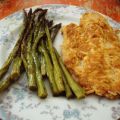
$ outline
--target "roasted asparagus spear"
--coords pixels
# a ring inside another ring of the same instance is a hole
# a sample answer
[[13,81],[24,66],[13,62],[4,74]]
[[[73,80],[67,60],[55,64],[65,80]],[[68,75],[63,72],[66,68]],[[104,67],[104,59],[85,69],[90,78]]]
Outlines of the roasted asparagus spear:
[[22,71],[21,70],[22,63],[22,59],[18,56],[17,55],[13,62],[12,70],[10,74],[7,78],[0,81],[0,92],[4,91],[5,90],[15,81],[20,77]]
[[46,50],[45,46],[43,42],[41,46],[39,46],[39,51],[41,54],[41,51],[44,56],[46,65],[46,67],[47,75],[49,79],[50,84],[53,95],[55,96],[59,94],[59,91],[58,91],[56,83],[54,77],[53,65],[52,64],[49,56],[48,53],[47,48]]
[[[27,19],[25,15],[24,17],[24,25],[23,30],[18,41],[17,42],[14,48],[13,49],[13,50],[10,54],[8,58],[4,64],[3,66],[5,66],[1,69],[0,70],[0,78],[6,73],[8,69],[10,64],[11,64],[12,60],[13,60],[13,64],[11,73],[10,73],[6,79],[2,79],[0,82],[0,92],[1,92],[8,88],[12,82],[13,82],[20,77],[21,72],[22,60],[20,56],[20,53],[21,49],[20,51],[21,47],[20,49],[21,43],[22,41],[25,33],[24,32],[26,31],[27,23]],[[14,58],[14,60],[12,59]]]
[[53,42],[57,34],[61,27],[61,23],[60,23],[58,24],[57,24],[52,27],[51,26],[50,33],[50,34],[52,42]]
[[73,92],[79,100],[80,98],[85,96],[85,92],[84,89],[79,86],[81,85],[78,85],[72,77],[70,73],[68,71],[64,65],[64,63],[63,63],[61,58],[58,53],[57,50],[54,49],[57,56],[60,64],[65,76],[68,83]]
[[2,92],[7,89],[8,89],[9,85],[10,87],[11,81],[11,76],[9,76],[4,80],[0,81],[0,92]]
[[16,55],[16,54],[18,51],[21,44],[22,38],[23,40],[23,36],[25,29],[24,27],[20,35],[20,37],[17,42],[15,46],[10,54],[5,62],[0,70],[0,80],[6,72],[7,72],[12,61]]
[[[38,91],[38,96],[42,98],[48,97],[47,96],[47,91],[45,87],[41,73],[40,66],[40,62],[38,56],[37,50],[37,46],[41,38],[42,36],[43,38],[44,32],[43,30],[42,32],[42,28],[40,28],[40,29],[34,40],[34,42],[32,48],[32,55],[34,60],[35,68],[36,76],[36,80]],[[44,26],[43,24],[44,24],[41,20],[41,24],[40,27],[45,27]],[[38,26],[35,28],[38,29]],[[44,19],[43,20],[44,22]]]
[[33,33],[31,33],[28,38],[29,40],[28,39],[27,52],[27,57],[26,55],[27,61],[27,70],[28,82],[28,86],[30,90],[34,90],[37,89],[36,83],[36,79],[35,68],[34,60],[33,59],[31,49],[32,51],[31,46],[32,37]]
[[[66,96],[68,99],[73,97],[73,94],[71,89],[67,81],[67,79],[65,75],[63,70],[62,69],[61,67],[62,77],[63,75],[63,80],[65,88],[65,92]],[[60,66],[60,64],[59,57],[57,51],[55,49],[56,56],[59,63]]]
[[[27,15],[26,17],[26,13],[24,10],[25,15],[24,13],[24,20],[22,30],[20,34],[20,36],[13,49],[7,59],[3,65],[3,66],[0,70],[0,80],[4,74],[8,71],[9,66],[11,63],[13,59],[16,55],[16,54],[18,51],[20,47],[22,41],[24,37],[24,35],[26,31],[28,24]],[[30,15],[31,11],[31,9],[29,12]],[[28,15],[28,17],[29,17],[29,16]]]
[[42,98],[48,97],[47,96],[47,91],[45,87],[41,73],[40,68],[40,61],[39,61],[37,52],[35,52],[37,51],[33,52],[33,56],[35,65],[36,79],[37,86],[38,90],[38,96]]
[[[50,32],[52,41],[53,42],[61,26],[61,24],[58,24],[52,27],[53,21],[47,21],[48,27],[50,28]],[[46,69],[44,68],[46,68],[44,55],[41,54],[41,60],[40,58],[41,64],[41,72],[44,77],[46,74]]]
[[16,57],[13,62],[13,65],[11,73],[11,82],[13,79],[13,81],[19,78],[21,73],[21,71],[22,67],[21,69],[22,64],[22,60],[20,56],[16,56]]
[[48,49],[49,49],[53,64],[55,73],[54,75],[55,77],[55,81],[59,92],[61,93],[65,90],[62,78],[62,75],[59,64],[58,63],[55,52],[54,53],[54,48],[53,47],[51,38],[50,33],[48,27],[47,25],[45,29],[47,37],[47,41]]
[[[36,82],[36,77],[35,66],[34,61],[31,50],[32,50],[32,46],[33,38],[37,37],[36,36],[38,31],[35,32],[36,33],[34,37],[32,36],[35,34],[33,34],[35,29],[33,28],[35,28],[34,19],[36,17],[35,13],[37,12],[32,12],[34,13],[31,13],[29,29],[28,33],[29,33],[27,40],[27,51],[26,56],[22,54],[23,55],[21,55],[23,60],[24,66],[27,66],[26,69],[27,74],[28,78],[28,85],[31,90],[33,90],[37,89]],[[35,42],[34,46],[38,43],[36,42]],[[46,12],[45,10],[44,14]],[[37,41],[39,39],[38,37]],[[40,13],[39,15],[41,15]],[[23,45],[25,45],[24,43]],[[25,51],[24,49],[23,51]]]
[[42,76],[45,76],[46,74],[46,66],[45,59],[43,54],[40,54],[40,58],[41,68],[41,72]]
[[31,29],[31,19],[32,13],[32,9],[30,9],[28,13],[28,15],[24,9],[24,15],[26,19],[25,18],[26,24],[26,26],[24,35],[21,45],[21,56],[24,66],[24,67],[27,73],[27,63],[26,54],[26,50],[27,38]]

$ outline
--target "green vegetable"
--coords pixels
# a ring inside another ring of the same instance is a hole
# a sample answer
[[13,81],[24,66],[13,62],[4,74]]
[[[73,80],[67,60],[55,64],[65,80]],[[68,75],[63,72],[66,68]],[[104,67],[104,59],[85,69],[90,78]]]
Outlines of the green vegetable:
[[1,92],[7,89],[7,87],[8,89],[10,85],[19,78],[21,73],[22,59],[21,58],[17,56],[14,60],[13,63],[11,74],[10,75],[9,74],[7,78],[0,81],[0,92]]
[[52,45],[52,42],[49,30],[47,26],[46,25],[46,29],[45,29],[47,37],[47,41],[48,49],[49,49],[53,64],[54,68],[55,72],[56,71],[54,75],[55,76],[55,80],[58,90],[60,93],[64,92],[65,89],[64,86],[62,78],[62,75],[59,64],[58,63],[55,52],[54,53],[54,49]]
[[[61,67],[62,77],[63,75],[63,81],[64,83],[66,96],[68,99],[73,97],[73,94],[71,89],[67,81],[67,78],[66,78],[63,70],[62,69]],[[55,49],[56,53],[56,56],[59,63],[60,66],[60,64],[59,57],[57,51]]]
[[[35,31],[34,34],[36,34],[34,38],[35,38],[34,41],[32,48],[32,54],[34,61],[35,67],[36,77],[36,81],[38,89],[38,97],[39,95],[42,99],[43,98],[47,97],[47,91],[45,87],[41,73],[40,67],[41,69],[40,62],[38,56],[37,50],[37,46],[41,38],[41,36],[42,38],[44,34],[42,30],[37,32],[38,33],[37,35]],[[43,27],[43,25],[41,25],[42,23],[43,22],[39,22],[41,23],[39,26],[40,27]],[[36,25],[36,29],[38,29],[38,25],[37,27]],[[39,28],[41,29],[43,28]]]
[[7,59],[0,70],[0,80],[6,72],[7,72],[12,61],[16,55],[16,54],[18,51],[20,47],[22,39],[23,39],[23,36],[25,28],[23,28],[22,33],[21,31],[20,37],[17,42],[15,46],[11,52]]
[[61,23],[59,24],[57,24],[50,29],[50,34],[52,42],[53,42],[57,34],[61,27]]
[[72,77],[71,75],[66,68],[63,63],[61,58],[58,53],[57,50],[55,50],[56,54],[58,57],[59,62],[61,66],[62,70],[63,71],[67,81],[71,89],[78,99],[79,99],[85,96],[85,90],[84,89],[79,86],[81,85],[78,85]]
[[44,77],[46,74],[46,67],[44,55],[41,54],[40,56],[41,68],[41,73]]
[[13,65],[11,73],[11,81],[19,78],[21,73],[22,60],[21,57],[18,56],[14,59],[13,64]]
[[59,94],[59,91],[58,91],[54,77],[53,65],[52,64],[49,56],[44,44],[43,43],[40,47],[39,45],[39,51],[41,54],[41,51],[44,56],[46,65],[46,67],[47,75],[49,79],[50,84],[53,95],[55,96]]
[[27,50],[26,56],[27,64],[27,70],[28,82],[28,86],[30,90],[36,90],[37,89],[36,82],[36,77],[35,68],[34,59],[33,59],[31,50],[33,50],[31,48],[33,31],[32,30],[28,37]]
[[43,98],[47,97],[47,91],[45,87],[41,73],[40,68],[40,63],[38,59],[38,55],[36,51],[33,51],[33,57],[35,65],[36,77],[36,81],[38,89],[38,97],[39,95],[42,99]]
[[11,76],[9,76],[4,80],[0,81],[0,93],[7,89],[10,85],[11,83]]

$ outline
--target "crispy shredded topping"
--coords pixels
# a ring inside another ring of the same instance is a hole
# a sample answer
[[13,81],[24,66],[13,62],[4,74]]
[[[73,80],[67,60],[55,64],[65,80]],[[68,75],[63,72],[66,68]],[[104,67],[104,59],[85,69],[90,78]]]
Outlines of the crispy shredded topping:
[[64,40],[62,46],[62,56],[65,64],[68,69],[80,84],[80,85],[84,87],[86,91],[86,94],[95,93],[100,96],[104,96],[110,99],[114,99],[120,96],[120,32],[119,30],[115,30],[110,26],[105,18],[101,15],[97,13],[85,13],[80,20],[80,25],[75,25],[77,24],[72,23],[63,27],[62,29]]

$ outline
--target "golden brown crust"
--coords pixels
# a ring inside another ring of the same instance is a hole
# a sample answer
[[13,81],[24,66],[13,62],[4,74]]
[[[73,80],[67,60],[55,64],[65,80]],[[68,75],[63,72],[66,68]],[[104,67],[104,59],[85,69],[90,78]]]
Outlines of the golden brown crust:
[[86,94],[94,93],[94,91],[97,95],[104,96],[110,99],[114,99],[120,96],[120,37],[118,37],[119,33],[119,31],[114,29],[109,25],[107,21],[102,15],[94,13],[87,13],[82,16],[80,25],[79,26],[73,23],[72,23],[68,25],[64,26],[62,30],[64,39],[62,46],[62,55],[65,65],[77,80],[80,84],[80,85],[84,87],[86,91]]

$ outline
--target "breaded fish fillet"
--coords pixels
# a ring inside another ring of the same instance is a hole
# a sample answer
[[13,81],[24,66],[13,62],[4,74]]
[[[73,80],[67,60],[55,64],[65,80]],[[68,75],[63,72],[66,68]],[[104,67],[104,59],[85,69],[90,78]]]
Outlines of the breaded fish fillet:
[[114,99],[119,97],[120,95],[120,39],[119,35],[120,31],[118,29],[117,31],[112,28],[108,23],[106,19],[101,15],[97,13],[85,13],[80,20],[80,25],[75,25],[77,24],[72,23],[63,27],[62,29],[64,40],[62,46],[62,57],[65,64],[68,69],[75,78],[79,83],[79,84],[85,88],[86,92],[86,94],[94,93],[101,96],[104,96],[110,99]]

